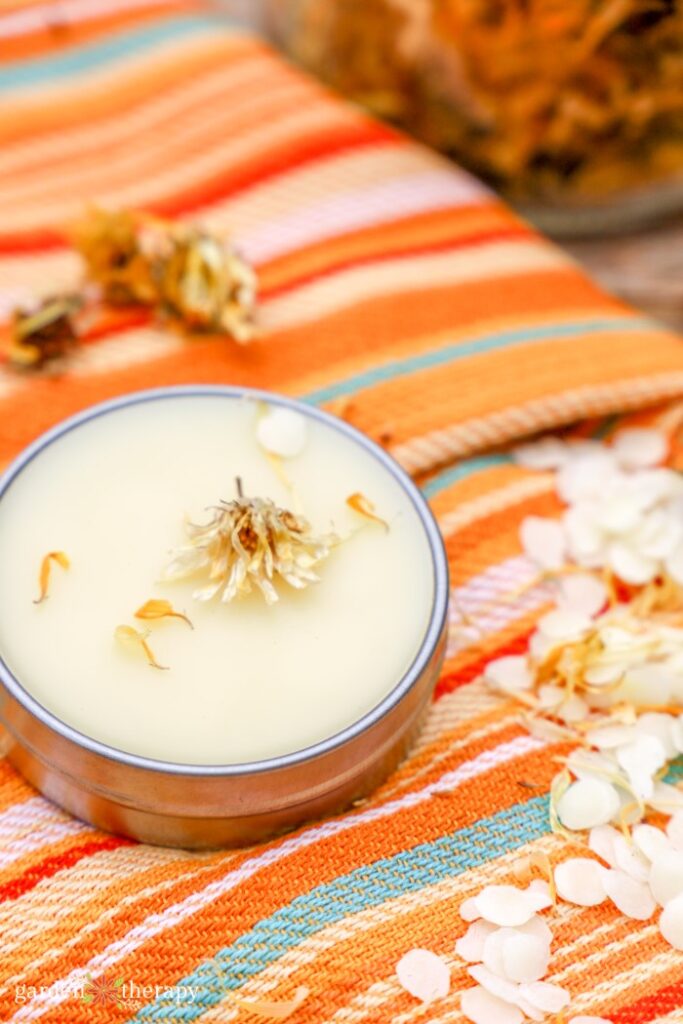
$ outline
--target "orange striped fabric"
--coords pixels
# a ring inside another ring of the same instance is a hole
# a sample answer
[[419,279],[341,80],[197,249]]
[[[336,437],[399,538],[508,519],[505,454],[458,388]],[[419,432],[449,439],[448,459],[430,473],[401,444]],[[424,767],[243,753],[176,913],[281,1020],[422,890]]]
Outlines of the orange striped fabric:
[[[683,350],[679,339],[601,292],[566,256],[537,236],[469,176],[328,95],[228,21],[216,5],[155,0],[29,0],[0,4],[0,317],[25,298],[70,287],[79,281],[80,266],[66,243],[65,228],[87,202],[152,210],[230,233],[259,272],[261,337],[246,348],[217,337],[186,341],[136,313],[114,313],[85,340],[61,375],[22,375],[0,364],[0,466],[43,430],[87,405],[134,389],[181,383],[233,383],[276,389],[335,411],[385,445],[421,482],[445,535],[456,603],[485,592],[495,605],[475,638],[454,617],[444,669],[425,733],[412,756],[365,805],[250,850],[196,854],[137,845],[78,823],[32,791],[4,761],[0,769],[0,1020],[59,1024],[119,1021],[216,1023],[248,1016],[230,997],[288,999],[303,984],[311,993],[292,1019],[304,1023],[462,1022],[458,992],[471,983],[452,948],[463,929],[458,904],[491,880],[512,880],[515,857],[532,847],[565,856],[547,821],[547,794],[557,752],[529,739],[510,707],[488,694],[479,678],[489,657],[522,650],[544,605],[542,592],[511,600],[519,584],[519,524],[525,515],[557,512],[550,479],[514,466],[501,449],[515,437],[650,406],[683,394]],[[559,914],[549,978],[571,989],[573,1014],[601,1014],[618,1024],[683,1020],[680,956],[662,941],[655,925],[630,921],[600,906]],[[393,969],[403,952],[417,945],[442,953],[452,966],[451,994],[425,1012],[399,986]],[[82,1000],[84,984],[125,985],[126,1000]]]

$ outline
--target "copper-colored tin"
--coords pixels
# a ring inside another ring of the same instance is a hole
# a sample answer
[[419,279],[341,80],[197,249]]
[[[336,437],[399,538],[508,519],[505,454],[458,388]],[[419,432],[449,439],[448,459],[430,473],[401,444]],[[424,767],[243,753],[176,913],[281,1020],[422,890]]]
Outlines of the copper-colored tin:
[[448,571],[443,544],[432,514],[416,486],[390,456],[351,426],[321,411],[269,393],[241,389],[197,386],[141,392],[91,408],[47,433],[26,450],[0,479],[0,500],[16,478],[38,453],[67,433],[95,417],[129,404],[187,395],[241,395],[292,408],[325,422],[353,439],[389,470],[410,498],[422,522],[433,562],[434,592],[429,622],[420,648],[410,668],[376,707],[343,731],[296,753],[244,764],[198,766],[155,760],[115,749],[72,728],[41,705],[21,684],[0,657],[0,718],[9,736],[9,759],[36,788],[75,815],[99,827],[150,843],[191,848],[246,844],[289,829],[309,819],[340,810],[373,790],[393,769],[408,751],[425,713],[443,660],[447,625]]

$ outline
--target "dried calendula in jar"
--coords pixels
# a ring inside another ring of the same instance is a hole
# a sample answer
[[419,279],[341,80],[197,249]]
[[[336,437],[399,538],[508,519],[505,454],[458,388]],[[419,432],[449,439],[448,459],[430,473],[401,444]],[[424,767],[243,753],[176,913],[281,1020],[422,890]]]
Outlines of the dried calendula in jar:
[[10,363],[17,368],[41,369],[45,364],[63,357],[78,342],[73,317],[81,306],[81,301],[77,296],[47,297],[32,311],[16,311],[10,329],[10,340],[6,350]]
[[181,227],[173,228],[171,254],[161,265],[159,284],[164,311],[192,330],[227,333],[240,343],[246,343],[254,337],[254,312],[256,297],[256,278],[252,269],[229,244],[197,229]]

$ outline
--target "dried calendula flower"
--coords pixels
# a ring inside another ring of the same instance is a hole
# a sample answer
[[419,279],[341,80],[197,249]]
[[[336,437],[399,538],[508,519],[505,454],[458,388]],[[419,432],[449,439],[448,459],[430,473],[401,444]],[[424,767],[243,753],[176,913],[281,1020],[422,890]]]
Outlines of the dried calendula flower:
[[161,230],[154,231],[153,223],[142,225],[141,216],[129,211],[110,211],[94,208],[72,229],[73,244],[84,260],[88,278],[100,286],[105,299],[113,305],[139,304],[155,305],[159,302],[158,271],[157,266],[168,246]]
[[41,563],[39,578],[40,594],[33,604],[40,604],[47,598],[51,571],[52,562],[58,564],[62,569],[67,570],[70,568],[70,561],[67,555],[62,551],[52,551],[45,555]]
[[114,635],[117,640],[125,644],[136,644],[140,646],[144,653],[150,666],[162,670],[167,670],[168,666],[163,666],[158,663],[147,641],[149,633],[139,631],[132,627],[127,625],[118,625],[115,630]]
[[78,342],[73,317],[81,305],[81,301],[77,296],[69,295],[46,298],[34,309],[30,311],[16,310],[10,332],[10,341],[7,352],[10,363],[17,368],[40,369],[47,363],[63,356]]
[[172,605],[169,601],[161,599],[150,599],[137,610],[134,614],[136,618],[144,620],[154,620],[166,618],[177,618],[182,620],[188,624],[190,628],[195,629],[192,623],[186,614],[174,610]]
[[167,581],[179,580],[198,574],[206,574],[209,583],[194,592],[195,599],[207,601],[221,593],[223,602],[228,602],[237,596],[250,593],[253,585],[262,593],[267,603],[272,604],[278,600],[278,593],[274,584],[278,578],[300,590],[319,579],[314,570],[340,540],[333,534],[315,536],[306,519],[278,506],[270,499],[243,498],[238,480],[238,498],[230,502],[222,502],[213,508],[210,520],[205,524],[187,523],[186,528],[190,543],[176,552],[172,561],[165,569],[163,579]]
[[375,514],[375,507],[371,501],[364,495],[360,492],[355,492],[346,499],[346,504],[353,510],[367,519],[371,520],[381,525],[387,530],[389,530],[389,524],[383,519]]
[[239,343],[248,343],[254,336],[254,311],[256,299],[256,277],[248,263],[226,242],[199,230],[182,226],[174,226],[171,235],[172,248],[169,258],[160,266],[159,287],[163,306],[166,313],[192,330],[227,333]]

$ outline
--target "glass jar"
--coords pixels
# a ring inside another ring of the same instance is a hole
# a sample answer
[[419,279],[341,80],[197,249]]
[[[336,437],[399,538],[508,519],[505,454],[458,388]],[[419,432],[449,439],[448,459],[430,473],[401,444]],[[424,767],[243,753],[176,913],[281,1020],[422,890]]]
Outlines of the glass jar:
[[683,0],[448,0],[268,0],[269,27],[294,58],[341,92],[456,159],[498,189],[540,225],[560,235],[616,231],[641,226],[683,207]]

